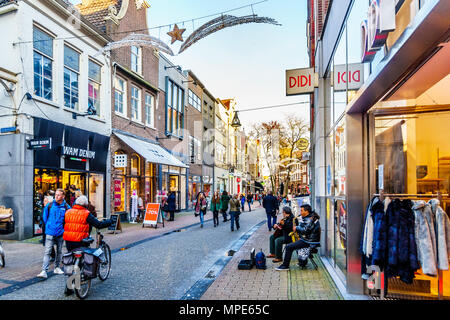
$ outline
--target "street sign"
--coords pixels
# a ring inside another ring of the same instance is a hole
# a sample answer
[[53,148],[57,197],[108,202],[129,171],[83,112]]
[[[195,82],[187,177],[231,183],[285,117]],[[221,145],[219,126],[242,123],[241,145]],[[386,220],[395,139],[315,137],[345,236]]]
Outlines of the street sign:
[[160,207],[160,203],[148,203],[146,207],[146,210],[142,227],[144,227],[147,225],[153,226],[157,227],[158,219],[161,213]]
[[35,150],[48,150],[52,149],[52,138],[50,137],[51,138],[46,138],[34,139],[28,140],[28,149]]
[[304,68],[302,69],[298,69],[286,70],[286,94],[287,96],[313,93],[315,87],[318,87],[318,75],[314,72],[314,68]]

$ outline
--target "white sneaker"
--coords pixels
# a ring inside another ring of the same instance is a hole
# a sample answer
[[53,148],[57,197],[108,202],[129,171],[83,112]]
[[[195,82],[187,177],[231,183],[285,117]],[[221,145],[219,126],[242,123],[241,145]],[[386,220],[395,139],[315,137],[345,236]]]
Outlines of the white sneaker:
[[54,274],[59,275],[64,274],[64,271],[60,268],[58,267],[54,269]]
[[37,277],[47,279],[47,275],[46,271],[42,270],[44,271],[40,271],[42,272],[38,274]]

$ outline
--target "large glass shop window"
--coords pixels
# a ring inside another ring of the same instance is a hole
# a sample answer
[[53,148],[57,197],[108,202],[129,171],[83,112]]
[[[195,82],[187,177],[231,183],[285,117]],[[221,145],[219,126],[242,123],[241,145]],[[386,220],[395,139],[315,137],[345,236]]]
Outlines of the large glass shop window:
[[[377,117],[375,121],[376,171],[376,184],[377,194],[382,187],[385,194],[399,194],[408,195],[407,199],[428,201],[436,196],[439,191],[444,195],[440,205],[449,216],[450,210],[450,201],[448,195],[450,188],[450,141],[448,137],[448,125],[450,121],[450,112],[440,112],[438,113],[427,113]],[[437,297],[438,293],[438,277],[425,276],[420,269],[416,274],[413,285],[405,286],[397,279],[389,279],[389,293],[414,294]],[[450,271],[444,271],[440,278],[443,282],[443,296],[450,297]]]
[[438,190],[447,195],[450,190],[450,141],[448,137],[448,126],[450,119],[450,112],[443,112],[439,113],[413,114],[399,116],[376,117],[375,129],[377,184],[377,192],[380,186],[384,187],[384,192],[392,194],[437,194]]
[[89,200],[91,204],[95,207],[95,211],[97,216],[97,218],[101,218],[105,217],[104,202],[104,174],[89,174]]

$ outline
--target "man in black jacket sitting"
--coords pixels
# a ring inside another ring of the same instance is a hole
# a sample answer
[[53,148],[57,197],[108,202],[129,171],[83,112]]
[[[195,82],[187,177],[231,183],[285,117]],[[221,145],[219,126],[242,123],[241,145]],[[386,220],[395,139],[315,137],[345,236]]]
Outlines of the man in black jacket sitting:
[[284,259],[283,263],[275,270],[281,271],[289,270],[290,260],[291,260],[292,252],[299,249],[311,247],[309,246],[314,245],[320,245],[320,236],[321,230],[319,221],[320,217],[314,212],[312,212],[311,206],[306,204],[306,205],[301,206],[301,217],[299,220],[299,224],[297,227],[293,226],[293,232],[297,231],[301,239],[297,241],[286,246],[286,250]]

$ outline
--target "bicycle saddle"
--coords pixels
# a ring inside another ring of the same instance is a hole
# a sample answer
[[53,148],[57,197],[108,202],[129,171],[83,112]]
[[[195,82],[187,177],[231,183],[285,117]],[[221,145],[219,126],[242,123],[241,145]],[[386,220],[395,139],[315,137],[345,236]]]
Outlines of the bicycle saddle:
[[84,239],[83,239],[80,241],[84,244],[89,245],[91,244],[96,240],[91,237],[89,237]]

